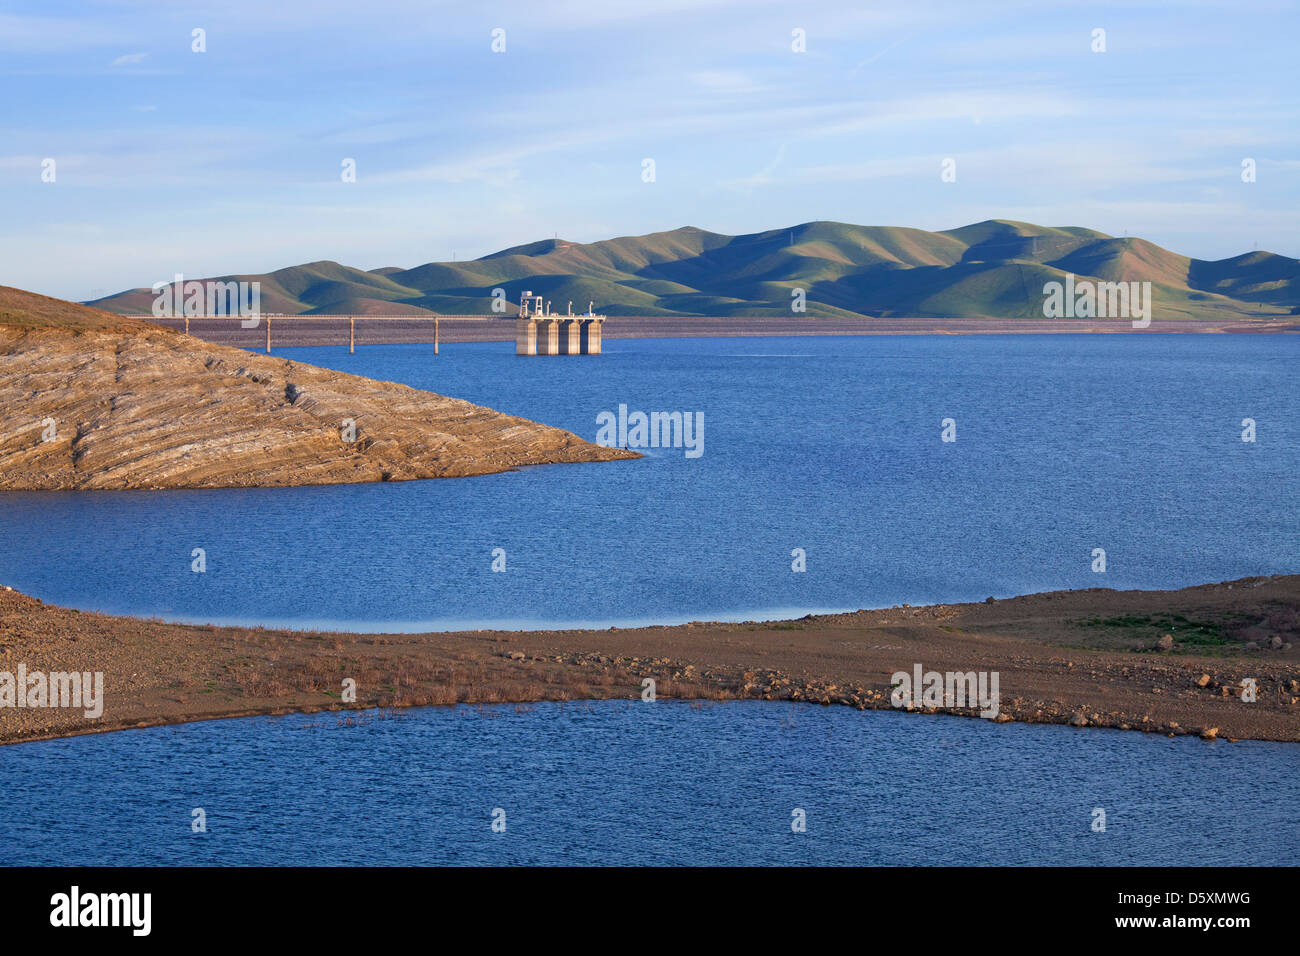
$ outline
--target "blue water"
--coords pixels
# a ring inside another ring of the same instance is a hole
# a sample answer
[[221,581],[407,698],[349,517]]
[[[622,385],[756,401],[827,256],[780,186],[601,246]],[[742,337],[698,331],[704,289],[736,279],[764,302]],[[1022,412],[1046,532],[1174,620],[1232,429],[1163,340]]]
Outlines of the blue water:
[[[419,630],[451,627],[620,624],[785,617],[815,611],[986,598],[1061,588],[1159,588],[1300,569],[1300,336],[1086,336],[614,339],[600,358],[517,359],[508,344],[385,347],[284,349],[283,356],[451,394],[594,437],[602,410],[703,412],[704,454],[691,460],[679,449],[659,449],[637,462],[545,467],[481,478],[318,488],[0,495],[0,581],[61,605],[190,621]],[[939,441],[943,418],[957,421],[957,442]],[[1256,419],[1258,442],[1241,442],[1241,421]],[[191,572],[192,549],[206,549],[207,573]],[[1092,573],[1093,548],[1106,549],[1108,571]],[[807,572],[790,570],[795,547],[806,551]],[[506,549],[506,572],[491,571],[494,548]]]
[[[1121,732],[760,702],[698,705],[664,701],[540,705],[522,714],[509,707],[413,709],[384,720],[367,711],[360,725],[342,726],[339,715],[241,719],[0,747],[0,864],[656,864],[1294,864],[1300,801],[1300,748],[1282,744],[1213,742]],[[205,810],[207,833],[192,833],[193,809]],[[794,809],[805,810],[806,833],[791,831]],[[1096,807],[1106,811],[1106,832],[1091,830]],[[497,808],[505,811],[505,833],[490,829]]]

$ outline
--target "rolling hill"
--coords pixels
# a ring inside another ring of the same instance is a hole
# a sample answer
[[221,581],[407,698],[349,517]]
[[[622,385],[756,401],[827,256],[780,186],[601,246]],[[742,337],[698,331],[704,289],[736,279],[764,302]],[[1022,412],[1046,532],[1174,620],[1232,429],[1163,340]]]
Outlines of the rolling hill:
[[[991,220],[941,232],[898,227],[870,227],[822,221],[736,237],[692,227],[584,244],[548,239],[510,248],[471,261],[430,263],[407,269],[388,267],[366,271],[323,260],[265,274],[212,277],[261,282],[262,310],[269,313],[379,315],[492,314],[492,290],[503,288],[511,315],[524,290],[546,297],[556,312],[585,311],[589,301],[605,314],[653,316],[790,316],[793,291],[804,289],[808,316],[1023,318],[1043,316],[1043,283],[1064,280],[1067,273],[1104,281],[1150,281],[1158,317],[1222,319],[1237,316],[1286,313],[1300,304],[1300,261],[1258,251],[1219,261],[1193,260],[1138,238],[1118,238],[1080,227],[1055,228],[1004,220]],[[149,288],[137,288],[87,303],[121,314],[148,314],[154,297]]]

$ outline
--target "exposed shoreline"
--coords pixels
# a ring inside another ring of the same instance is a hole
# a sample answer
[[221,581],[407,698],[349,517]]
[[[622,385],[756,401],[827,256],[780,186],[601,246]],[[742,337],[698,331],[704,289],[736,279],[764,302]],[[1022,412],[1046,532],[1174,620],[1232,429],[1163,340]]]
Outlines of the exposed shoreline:
[[[1147,329],[1134,329],[1130,320],[1085,319],[899,318],[755,317],[671,317],[611,316],[605,320],[602,336],[606,339],[722,337],[799,337],[928,335],[1119,334],[1300,334],[1300,316],[1266,316],[1236,319],[1154,319]],[[272,319],[272,348],[327,346],[347,347],[353,330],[348,317],[310,316],[277,316]],[[355,316],[356,346],[433,343],[435,335],[433,316],[397,320]],[[514,319],[441,317],[436,328],[440,343],[514,342]],[[236,318],[193,318],[188,322],[191,335],[209,342],[255,350],[264,349],[265,329],[243,329]],[[186,327],[185,319],[163,318],[150,321],[177,331]]]
[[210,343],[166,329],[0,287],[0,491],[148,489],[305,486],[484,475],[534,465],[639,459],[637,452],[598,446],[566,431],[436,393]]
[[[654,678],[659,698],[786,700],[890,710],[890,675],[899,670],[996,671],[1000,674],[1000,721],[1069,724],[1221,738],[1300,742],[1300,575],[1285,575],[1167,591],[1060,591],[981,603],[892,608],[761,623],[708,623],[597,630],[476,631],[423,634],[380,634],[185,625],[91,613],[48,605],[12,590],[0,590],[0,672],[103,671],[105,705],[99,720],[69,709],[0,707],[0,744],[222,718],[336,711],[435,705],[641,698],[643,678]],[[356,703],[339,701],[345,677],[357,682]],[[1255,702],[1241,700],[1241,681],[1248,677],[1258,684]],[[1159,650],[1157,631],[1178,631],[1171,650]],[[975,716],[971,708],[924,707],[917,710]]]

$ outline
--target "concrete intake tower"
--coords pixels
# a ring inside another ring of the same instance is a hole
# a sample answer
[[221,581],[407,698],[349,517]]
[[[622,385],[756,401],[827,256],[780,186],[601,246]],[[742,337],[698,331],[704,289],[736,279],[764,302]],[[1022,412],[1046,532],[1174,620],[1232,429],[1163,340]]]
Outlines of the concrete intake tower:
[[516,355],[552,355],[601,354],[603,316],[594,314],[591,302],[585,314],[573,315],[570,301],[568,314],[551,313],[550,304],[530,291],[522,292],[519,314],[516,320]]

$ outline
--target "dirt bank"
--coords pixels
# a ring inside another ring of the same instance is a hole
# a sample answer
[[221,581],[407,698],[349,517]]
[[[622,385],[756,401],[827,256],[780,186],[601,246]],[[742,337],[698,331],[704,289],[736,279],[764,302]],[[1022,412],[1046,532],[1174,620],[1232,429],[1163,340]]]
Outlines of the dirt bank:
[[[1146,329],[1133,329],[1131,320],[1023,319],[950,319],[773,317],[652,317],[612,316],[603,324],[604,340],[637,338],[748,337],[786,336],[807,337],[876,335],[1113,334],[1279,334],[1300,332],[1300,317],[1223,320],[1154,320]],[[354,331],[358,349],[373,345],[432,343],[436,337],[432,316],[399,321],[362,316],[348,317],[314,316],[273,318],[272,349],[306,346],[330,346],[346,348]],[[514,342],[514,319],[490,318],[441,318],[436,334],[443,345],[472,342]],[[257,350],[265,347],[265,329],[243,329],[235,318],[192,318],[189,333],[210,342]],[[185,319],[162,319],[158,323],[177,330],[185,327]]]
[[[778,622],[574,631],[361,634],[177,625],[51,607],[14,591],[0,590],[0,672],[103,671],[103,716],[93,721],[77,710],[0,708],[0,743],[239,715],[439,704],[641,697],[643,679],[654,678],[659,697],[790,700],[878,709],[890,707],[891,674],[921,664],[926,671],[998,671],[1001,698],[999,719],[1235,738],[1300,742],[1300,575],[1251,579],[1166,592],[1068,591],[977,604],[883,609]],[[343,681],[356,681],[356,704],[342,704]],[[1254,702],[1242,698],[1246,678],[1258,687]]]

